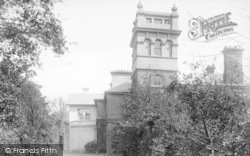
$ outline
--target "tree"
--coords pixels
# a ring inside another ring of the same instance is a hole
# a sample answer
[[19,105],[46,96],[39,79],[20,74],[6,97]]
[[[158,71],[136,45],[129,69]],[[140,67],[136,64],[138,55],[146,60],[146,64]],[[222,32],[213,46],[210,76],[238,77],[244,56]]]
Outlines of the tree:
[[32,67],[40,65],[39,60],[40,53],[43,51],[52,51],[58,55],[62,55],[67,50],[66,46],[66,42],[63,35],[63,30],[60,22],[53,13],[53,7],[57,0],[0,0],[0,122],[3,123],[12,124],[16,110],[15,110],[19,102],[19,95],[22,85],[27,79],[35,74],[35,72]]
[[[192,133],[190,133],[191,141],[197,146],[191,148],[196,148],[197,151],[202,151],[201,153],[203,154],[217,151],[217,153],[226,154],[231,154],[236,152],[236,141],[238,144],[242,139],[241,135],[244,129],[244,123],[247,122],[247,113],[248,103],[247,99],[243,94],[239,94],[235,92],[235,88],[229,85],[219,84],[215,82],[211,81],[206,81],[208,76],[211,76],[206,73],[204,73],[200,78],[196,77],[189,81],[185,81],[186,83],[183,81],[179,81],[175,86],[178,93],[178,97],[182,104],[187,108],[187,112],[189,117],[191,121],[192,129]],[[236,89],[241,90],[240,85]],[[235,147],[230,149],[231,146]]]
[[189,127],[189,120],[185,112],[186,110],[177,99],[176,92],[169,87],[165,88],[151,86],[151,75],[145,77],[145,84],[135,86],[126,96],[122,110],[123,110],[123,119],[118,126],[114,129],[113,144],[114,152],[119,154],[130,155],[170,155],[177,154],[178,150],[185,151],[186,143],[185,139],[183,139],[187,132]]
[[67,108],[64,101],[60,98],[61,99],[55,100],[50,102],[51,105],[50,108],[55,107],[53,108],[57,108],[53,111],[50,111],[50,116],[51,120],[50,121],[53,126],[51,127],[50,134],[51,137],[49,138],[51,139],[50,142],[54,143],[58,143],[63,144],[63,140],[64,138],[67,139],[68,127],[69,126],[68,115]]
[[[191,75],[185,75],[184,78],[175,77],[172,82],[168,87],[156,87],[151,85],[150,78],[146,76],[145,84],[135,86],[126,96],[122,110],[123,114],[123,119],[114,130],[113,143],[114,152],[126,155],[155,155],[164,156],[168,155],[173,156],[182,155],[180,156],[207,155],[212,153],[217,154],[227,154],[232,155],[239,154],[245,156],[249,155],[249,140],[246,139],[249,137],[249,123],[246,117],[249,100],[242,94],[235,92],[235,86],[224,85],[215,80],[212,75],[205,72],[201,77],[194,77]],[[238,90],[241,90],[240,86],[236,86]],[[134,151],[132,154],[128,151]]]
[[20,143],[48,143],[50,138],[49,139],[49,134],[50,130],[53,125],[50,118],[49,113],[48,103],[45,101],[45,97],[43,97],[40,91],[40,86],[32,82],[29,81],[25,83],[21,89],[21,103],[19,106],[19,119],[17,120],[20,125],[18,126],[19,130],[19,133]]
[[0,130],[3,132],[0,136],[1,140],[1,143],[31,143],[35,144],[42,143],[48,143],[51,136],[49,134],[53,125],[51,118],[49,114],[49,109],[45,100],[40,91],[40,86],[30,81],[26,81],[22,86],[20,90],[19,99],[19,103],[15,107],[15,115],[13,118],[13,120],[9,126],[1,126]]

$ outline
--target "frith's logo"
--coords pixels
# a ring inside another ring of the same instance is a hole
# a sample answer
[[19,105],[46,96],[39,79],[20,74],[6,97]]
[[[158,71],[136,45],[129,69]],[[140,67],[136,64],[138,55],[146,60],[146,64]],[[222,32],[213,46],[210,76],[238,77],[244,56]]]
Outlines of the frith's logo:
[[188,33],[189,38],[193,40],[197,39],[204,36],[207,39],[205,40],[210,40],[220,36],[235,32],[234,31],[234,26],[238,25],[237,24],[233,22],[231,22],[229,16],[231,13],[224,13],[219,15],[206,19],[201,18],[203,17],[194,18],[190,19],[189,22],[189,26],[191,29]]

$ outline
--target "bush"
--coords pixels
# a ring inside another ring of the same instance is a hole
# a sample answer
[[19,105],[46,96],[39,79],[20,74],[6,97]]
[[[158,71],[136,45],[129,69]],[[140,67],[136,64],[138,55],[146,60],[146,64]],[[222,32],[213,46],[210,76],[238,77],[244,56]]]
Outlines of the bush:
[[[143,156],[147,155],[162,156],[175,156],[180,155],[187,156],[208,155],[212,152],[207,148],[212,145],[220,154],[231,154],[236,153],[243,156],[250,156],[249,151],[250,143],[248,137],[250,137],[250,123],[247,127],[246,120],[248,99],[240,94],[236,94],[234,89],[230,86],[207,82],[205,78],[197,78],[193,80],[187,77],[183,80],[176,79],[166,88],[160,88],[152,87],[150,81],[142,85],[138,85],[132,88],[130,92],[126,95],[122,107],[123,118],[113,130],[112,137],[112,146],[114,154],[118,155],[135,156]],[[244,89],[239,87],[239,90]]]
[[88,142],[85,146],[85,150],[90,153],[96,153],[97,149],[97,141],[96,140],[92,140],[94,141]]
[[106,148],[106,146],[105,145],[101,145],[97,147],[97,152],[103,154],[103,153],[107,153]]

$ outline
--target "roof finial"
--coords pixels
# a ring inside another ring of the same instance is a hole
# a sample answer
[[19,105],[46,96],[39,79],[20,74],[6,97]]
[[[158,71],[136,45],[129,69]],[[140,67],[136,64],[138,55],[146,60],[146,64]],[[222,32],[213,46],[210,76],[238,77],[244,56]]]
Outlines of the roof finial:
[[174,6],[172,8],[172,12],[177,12],[178,9],[174,3]]
[[140,0],[137,6],[138,9],[142,9],[143,8],[143,4],[141,2]]

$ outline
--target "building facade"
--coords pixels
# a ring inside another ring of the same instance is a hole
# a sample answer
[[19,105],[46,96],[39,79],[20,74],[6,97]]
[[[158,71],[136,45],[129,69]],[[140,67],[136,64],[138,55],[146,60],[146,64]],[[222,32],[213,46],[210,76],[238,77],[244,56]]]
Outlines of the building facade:
[[[178,38],[181,33],[178,27],[178,19],[179,17],[176,6],[172,6],[172,12],[168,13],[162,12],[151,12],[143,10],[143,6],[140,2],[137,7],[138,8],[134,22],[133,32],[130,44],[131,49],[132,48],[132,71],[119,70],[111,72],[112,80],[110,89],[104,92],[104,96],[95,97],[90,95],[84,97],[85,100],[75,102],[74,100],[78,97],[69,97],[73,99],[68,101],[69,108],[70,128],[70,150],[84,149],[84,145],[88,142],[97,139],[97,143],[98,147],[106,148],[108,155],[112,155],[112,131],[118,121],[122,119],[122,111],[121,106],[123,105],[125,96],[124,95],[130,92],[133,85],[143,84],[145,76],[150,76],[151,80],[150,82],[152,86],[160,87],[168,85],[171,81],[171,75],[177,74],[178,68]],[[242,57],[242,49],[239,48],[225,47],[222,52],[224,55],[224,80],[222,85],[231,83],[234,84],[243,84]],[[213,74],[215,69],[214,65],[207,68],[208,74]],[[242,88],[237,86],[234,90],[242,91]],[[92,99],[88,101],[87,103],[85,99]],[[249,87],[243,89],[249,90]]]
[[178,28],[178,15],[176,6],[173,7],[171,13],[159,12],[152,12],[144,11],[141,3],[138,4],[138,10],[136,14],[136,18],[134,22],[133,34],[131,40],[130,45],[133,50],[132,55],[132,75],[131,79],[133,84],[136,83],[142,84],[144,81],[144,75],[152,75],[152,84],[157,85],[164,86],[170,84],[170,76],[174,74],[178,71],[178,38],[181,32]]
[[[112,154],[112,131],[117,122],[122,119],[121,107],[124,100],[124,95],[130,91],[132,85],[143,84],[145,76],[150,75],[152,76],[152,85],[157,86],[166,86],[171,82],[170,76],[174,74],[178,71],[178,38],[181,32],[178,28],[178,18],[177,7],[173,6],[171,13],[159,12],[149,12],[143,10],[143,6],[140,2],[137,7],[138,9],[134,23],[133,32],[130,44],[132,51],[132,71],[115,71],[111,72],[112,77],[111,88],[104,93],[104,99],[94,100],[97,108],[97,142],[99,146],[106,145],[108,155]],[[106,121],[105,125],[103,121]]]
[[84,146],[89,142],[97,139],[96,128],[97,111],[95,106],[94,99],[103,99],[103,95],[99,94],[93,94],[84,93],[80,94],[70,94],[69,96],[66,104],[68,105],[69,109],[69,139],[69,151],[74,152],[85,152],[85,148]]

